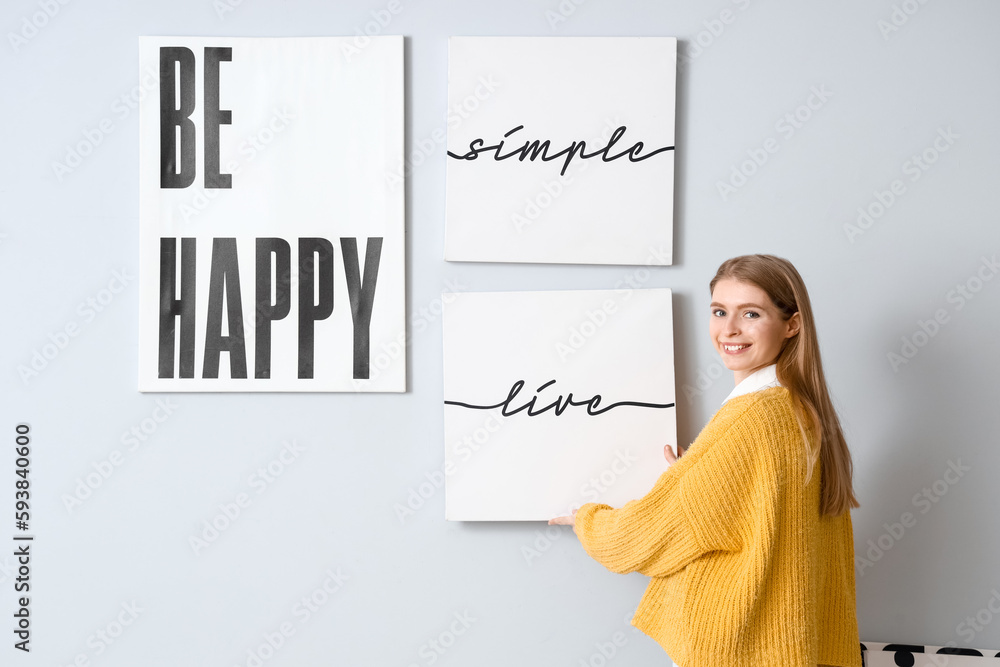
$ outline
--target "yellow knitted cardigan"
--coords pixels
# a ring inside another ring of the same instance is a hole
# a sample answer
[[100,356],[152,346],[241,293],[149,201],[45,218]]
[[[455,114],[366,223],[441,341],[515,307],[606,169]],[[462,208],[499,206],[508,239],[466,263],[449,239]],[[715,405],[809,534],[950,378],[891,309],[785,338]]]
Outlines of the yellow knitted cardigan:
[[661,476],[648,494],[617,509],[592,502],[579,508],[574,527],[586,551],[611,571],[621,573],[637,571],[652,578],[631,623],[660,643],[673,661],[685,667],[814,667],[819,664],[853,667],[862,666],[856,615],[853,532],[849,511],[837,517],[819,516],[820,462],[816,463],[809,484],[804,484],[806,452],[787,388],[775,387],[731,398],[705,427],[686,453]]

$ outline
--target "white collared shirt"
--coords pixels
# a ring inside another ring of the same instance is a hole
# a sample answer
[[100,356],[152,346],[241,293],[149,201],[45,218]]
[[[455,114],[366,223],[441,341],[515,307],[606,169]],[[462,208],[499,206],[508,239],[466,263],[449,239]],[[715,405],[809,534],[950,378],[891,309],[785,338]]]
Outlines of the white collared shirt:
[[776,374],[776,364],[771,364],[752,373],[739,383],[723,402],[723,404],[738,396],[773,387],[781,386]]

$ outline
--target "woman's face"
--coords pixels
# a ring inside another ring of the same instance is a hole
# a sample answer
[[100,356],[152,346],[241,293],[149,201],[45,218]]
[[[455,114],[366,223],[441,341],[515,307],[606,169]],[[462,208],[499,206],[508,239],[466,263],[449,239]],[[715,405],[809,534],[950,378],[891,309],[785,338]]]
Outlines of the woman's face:
[[733,371],[737,384],[753,372],[775,362],[785,340],[798,333],[800,317],[798,312],[785,321],[764,291],[755,285],[730,279],[721,279],[716,284],[712,294],[710,325],[710,335],[714,345],[727,368]]

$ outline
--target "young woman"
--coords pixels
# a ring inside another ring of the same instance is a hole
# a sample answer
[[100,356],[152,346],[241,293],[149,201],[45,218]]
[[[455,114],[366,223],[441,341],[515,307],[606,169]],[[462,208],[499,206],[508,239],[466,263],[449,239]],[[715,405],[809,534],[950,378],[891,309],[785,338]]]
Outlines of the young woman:
[[810,302],[801,277],[789,261],[769,255],[750,255],[725,261],[711,282],[710,333],[714,347],[734,376],[736,388],[679,460],[667,445],[664,450],[670,465],[648,494],[617,509],[593,502],[549,523],[572,525],[587,553],[618,574],[637,571],[652,578],[631,623],[660,643],[674,661],[684,667],[858,667],[862,665],[856,615],[853,537],[850,509],[859,506],[852,488],[852,460],[826,387]]

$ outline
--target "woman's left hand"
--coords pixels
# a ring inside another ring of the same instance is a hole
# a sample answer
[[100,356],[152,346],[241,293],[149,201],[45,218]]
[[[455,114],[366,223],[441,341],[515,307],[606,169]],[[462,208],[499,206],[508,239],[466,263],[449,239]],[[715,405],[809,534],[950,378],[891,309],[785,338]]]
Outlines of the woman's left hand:
[[567,525],[574,526],[575,531],[575,516],[577,512],[577,509],[573,509],[571,515],[563,516],[556,517],[548,521],[548,525]]

